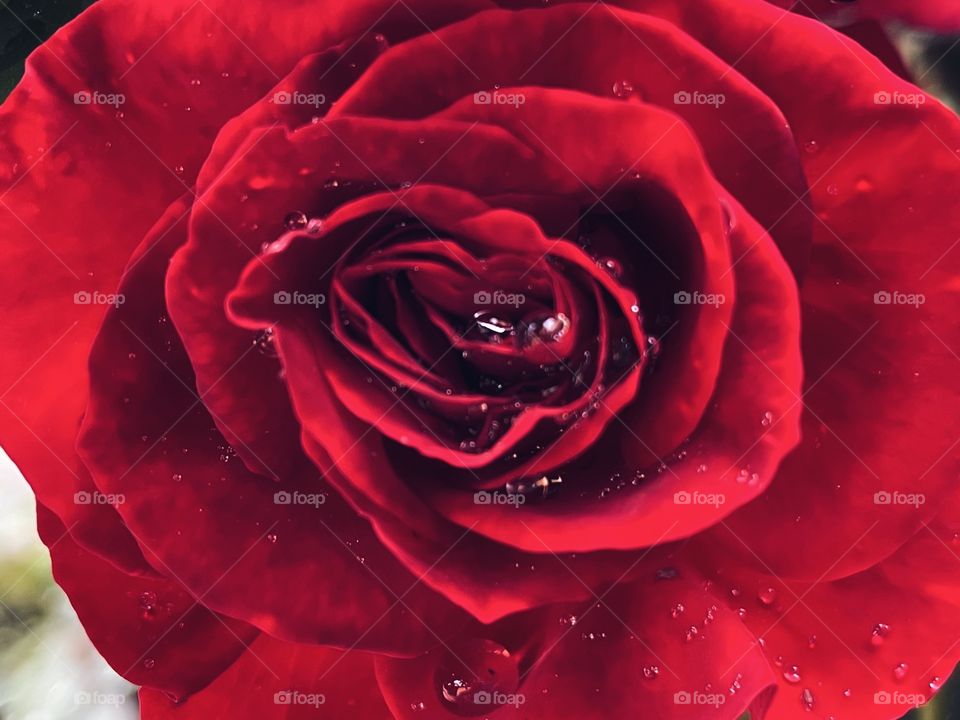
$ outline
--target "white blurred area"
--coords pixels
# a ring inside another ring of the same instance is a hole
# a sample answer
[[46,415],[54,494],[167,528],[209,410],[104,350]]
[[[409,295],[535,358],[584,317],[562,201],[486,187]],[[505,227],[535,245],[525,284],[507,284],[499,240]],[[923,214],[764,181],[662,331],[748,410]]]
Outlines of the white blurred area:
[[31,489],[10,459],[0,449],[0,720],[133,720],[138,714],[134,687],[117,675],[99,655],[84,632],[74,611],[51,575],[49,554],[37,535],[34,498]]

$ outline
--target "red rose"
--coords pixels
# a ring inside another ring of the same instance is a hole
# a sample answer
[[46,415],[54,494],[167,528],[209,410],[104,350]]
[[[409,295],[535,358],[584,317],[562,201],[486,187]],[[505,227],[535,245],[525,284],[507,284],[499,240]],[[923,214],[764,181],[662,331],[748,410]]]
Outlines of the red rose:
[[960,124],[950,112],[830,29],[758,0],[636,0],[619,4],[488,2],[252,3],[101,0],[32,55],[23,81],[2,107],[5,347],[2,443],[37,491],[40,529],[62,584],[96,645],[117,671],[141,685],[144,718],[293,717],[321,710],[331,718],[690,718],[897,717],[930,697],[957,660],[956,506],[957,261]]

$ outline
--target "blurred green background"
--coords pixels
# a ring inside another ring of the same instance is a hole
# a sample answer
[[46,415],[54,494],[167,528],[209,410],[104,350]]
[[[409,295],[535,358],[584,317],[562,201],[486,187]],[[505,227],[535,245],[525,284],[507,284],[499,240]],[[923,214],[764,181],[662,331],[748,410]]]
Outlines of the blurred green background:
[[[48,554],[36,535],[33,495],[11,461],[0,451],[0,649],[0,720],[134,719],[137,715],[135,688],[114,673],[93,649],[62,591],[52,581]],[[39,44],[94,0],[0,0],[0,98],[5,98],[22,76],[24,59]],[[887,29],[919,85],[960,111],[960,37],[941,37],[893,26]],[[955,674],[930,705],[906,715],[906,720],[960,720],[960,673]],[[84,693],[113,699],[108,703],[83,704]]]

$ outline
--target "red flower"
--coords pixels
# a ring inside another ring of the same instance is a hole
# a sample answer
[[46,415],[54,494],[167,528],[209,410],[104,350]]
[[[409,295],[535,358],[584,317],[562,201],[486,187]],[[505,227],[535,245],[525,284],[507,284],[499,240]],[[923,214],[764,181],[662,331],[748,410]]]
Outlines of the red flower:
[[956,506],[957,244],[958,118],[832,30],[757,0],[636,0],[619,4],[488,2],[259,3],[102,0],[32,55],[23,81],[1,108],[5,319],[2,444],[34,487],[55,573],[96,645],[116,670],[140,685],[145,718],[286,717],[318,708],[331,718],[588,718],[811,717],[895,718],[929,697],[957,660]]

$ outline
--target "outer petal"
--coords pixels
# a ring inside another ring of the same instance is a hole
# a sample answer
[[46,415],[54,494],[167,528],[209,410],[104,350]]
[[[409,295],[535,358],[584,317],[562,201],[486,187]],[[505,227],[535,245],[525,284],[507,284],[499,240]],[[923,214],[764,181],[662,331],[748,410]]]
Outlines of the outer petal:
[[453,639],[430,654],[410,660],[378,659],[376,667],[384,696],[398,720],[414,720],[425,715],[433,720],[451,720],[469,713],[455,712],[442,696],[442,685],[457,677],[468,688],[467,701],[477,688],[498,690],[491,705],[475,704],[470,714],[498,718],[598,719],[613,717],[696,718],[736,719],[749,709],[753,718],[764,719],[775,677],[752,638],[733,613],[715,606],[693,572],[675,579],[624,584],[579,605],[550,605],[477,630],[479,637],[505,648],[508,654],[491,666],[474,661],[477,639]]
[[960,586],[957,582],[959,517],[953,501],[936,520],[921,528],[905,545],[873,567],[839,580],[827,580],[843,557],[856,551],[856,543],[820,556],[819,578],[814,582],[784,581],[762,563],[760,553],[730,526],[720,529],[731,544],[718,543],[717,537],[704,536],[682,549],[680,563],[695,562],[713,580],[712,593],[741,615],[777,671],[779,688],[770,717],[794,720],[815,716],[883,720],[902,717],[913,707],[928,701],[955,667],[958,657]]
[[474,8],[469,5],[428,13],[435,3],[415,0],[394,8],[379,0],[333,5],[320,14],[308,0],[281,3],[173,0],[159,4],[134,0],[102,0],[57,33],[29,57],[24,78],[0,109],[0,233],[5,257],[0,272],[1,302],[9,345],[0,359],[0,394],[4,421],[0,441],[34,488],[39,498],[65,522],[79,542],[127,569],[149,573],[133,541],[110,511],[73,503],[74,492],[93,490],[77,465],[72,447],[85,398],[87,354],[106,306],[74,302],[75,293],[113,293],[130,254],[164,211],[192,186],[215,137],[225,122],[256,100],[305,54],[325,49],[390,20],[405,33],[422,32],[421,16],[439,24]]
[[206,689],[178,705],[157,691],[142,689],[140,695],[142,720],[202,720],[225,717],[241,720],[295,720],[320,717],[332,720],[392,720],[392,716],[381,698],[377,685],[371,656],[357,651],[341,651],[323,647],[283,642],[262,634],[238,660]]
[[77,545],[55,515],[41,505],[38,509],[38,527],[42,539],[51,549],[54,577],[67,594],[94,645],[117,672],[133,682],[157,689],[173,697],[181,697],[202,688],[227,667],[257,635],[256,629],[245,623],[218,615],[204,607],[177,580],[144,578],[126,574]]

